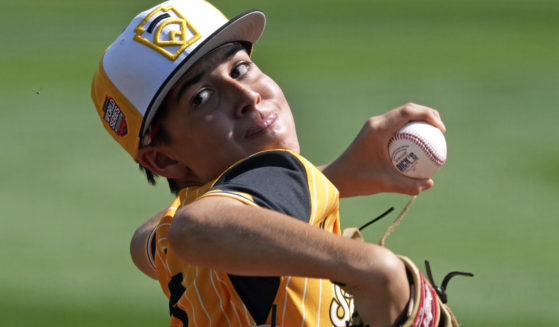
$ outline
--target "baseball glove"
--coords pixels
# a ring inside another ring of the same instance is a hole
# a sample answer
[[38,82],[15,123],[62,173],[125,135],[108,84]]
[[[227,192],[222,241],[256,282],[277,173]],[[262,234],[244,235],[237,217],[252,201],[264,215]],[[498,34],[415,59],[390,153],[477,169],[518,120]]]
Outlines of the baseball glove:
[[[400,327],[458,327],[459,325],[457,320],[449,308],[446,304],[447,300],[446,288],[451,278],[459,275],[473,277],[473,274],[469,273],[455,271],[448,274],[443,280],[441,286],[437,286],[433,279],[429,262],[425,261],[428,280],[414,262],[405,256],[397,256],[405,265],[410,285],[411,294],[409,302],[406,310],[394,325]],[[388,214],[393,208],[360,228],[348,228],[343,231],[343,236],[346,237],[359,240],[364,240],[360,230]],[[415,199],[413,196],[400,215],[396,219],[384,234],[379,242],[380,246],[384,246],[384,240],[388,235],[399,223]],[[357,311],[353,315],[351,321],[346,323],[347,327],[367,327]]]

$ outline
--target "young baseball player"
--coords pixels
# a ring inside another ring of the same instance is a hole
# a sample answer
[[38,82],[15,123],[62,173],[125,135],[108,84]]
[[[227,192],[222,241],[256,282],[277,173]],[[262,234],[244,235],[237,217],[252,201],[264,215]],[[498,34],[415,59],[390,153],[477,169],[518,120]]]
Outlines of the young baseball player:
[[131,242],[132,257],[139,269],[159,282],[169,301],[171,326],[346,326],[356,308],[370,326],[391,326],[410,319],[409,309],[419,305],[411,291],[415,286],[402,260],[388,250],[378,246],[340,237],[339,197],[388,192],[416,194],[433,186],[432,180],[414,180],[403,177],[391,167],[386,148],[390,136],[409,120],[425,120],[445,130],[437,111],[426,107],[409,104],[369,119],[355,140],[341,156],[327,165],[317,167],[301,156],[291,109],[279,86],[250,59],[251,47],[259,38],[265,26],[265,15],[259,11],[249,11],[229,20],[209,3],[201,0],[171,0],[140,13],[105,52],[93,79],[92,97],[104,127],[146,171],[150,180],[159,175],[167,178],[177,197],[169,207],[139,227]]

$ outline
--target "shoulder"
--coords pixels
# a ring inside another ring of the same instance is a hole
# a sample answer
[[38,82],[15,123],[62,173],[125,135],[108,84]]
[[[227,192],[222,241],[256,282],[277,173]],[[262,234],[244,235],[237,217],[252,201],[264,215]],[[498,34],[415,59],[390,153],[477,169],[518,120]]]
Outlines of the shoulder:
[[275,171],[286,171],[306,173],[307,167],[311,165],[308,161],[296,153],[286,150],[273,150],[256,153],[238,162],[221,175],[216,181],[215,184],[221,184],[241,175],[256,171],[264,171],[268,170]]
[[251,190],[263,190],[269,188],[275,188],[278,192],[287,188],[305,188],[308,184],[308,162],[298,155],[292,152],[285,150],[274,150],[270,151],[260,152],[250,156],[232,166],[217,179],[211,188],[241,188],[240,191],[244,188]]
[[306,167],[307,163],[298,155],[292,152],[283,150],[275,150],[257,153],[248,157],[229,168],[223,175],[219,177],[213,185],[209,193],[231,196],[241,196],[257,206],[274,210],[307,221],[311,207],[310,202],[309,180]]

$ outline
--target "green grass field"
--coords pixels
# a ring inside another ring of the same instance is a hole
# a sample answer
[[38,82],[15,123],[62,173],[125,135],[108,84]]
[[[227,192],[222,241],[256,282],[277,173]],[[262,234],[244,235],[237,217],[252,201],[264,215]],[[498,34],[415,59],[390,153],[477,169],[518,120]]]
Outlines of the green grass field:
[[[448,163],[435,177],[436,187],[420,195],[403,222],[387,240],[387,246],[420,262],[429,258],[438,281],[450,270],[474,271],[475,279],[456,278],[449,286],[449,303],[464,326],[555,326],[559,324],[559,264],[557,232],[559,213],[559,3],[555,0],[404,0],[214,1],[229,16],[254,7],[267,11],[269,25],[253,56],[257,63],[283,87],[295,114],[303,153],[317,164],[330,160],[347,146],[367,118],[411,101],[439,109],[447,126]],[[115,144],[102,128],[89,97],[90,80],[104,50],[136,13],[155,4],[151,1],[107,1],[30,0],[5,3],[0,14],[2,49],[0,53],[0,135],[2,147],[0,195],[1,221],[0,326],[163,326],[168,324],[167,303],[157,283],[140,274],[129,259],[128,244],[135,227],[172,200],[164,185],[149,187],[126,153]],[[404,195],[388,194],[342,200],[343,225],[359,225],[393,205],[399,211],[409,199]],[[376,242],[394,215],[365,231],[366,239]]]

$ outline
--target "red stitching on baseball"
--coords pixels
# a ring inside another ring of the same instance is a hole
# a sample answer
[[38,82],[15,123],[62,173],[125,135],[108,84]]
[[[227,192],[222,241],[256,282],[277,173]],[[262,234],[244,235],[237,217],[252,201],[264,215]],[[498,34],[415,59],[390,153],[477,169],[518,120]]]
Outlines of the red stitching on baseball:
[[428,156],[434,162],[439,166],[443,166],[446,161],[446,157],[442,159],[437,153],[433,151],[428,142],[425,142],[424,139],[416,135],[404,132],[395,135],[391,138],[389,142],[389,146],[393,141],[402,139],[411,141],[417,144]]

